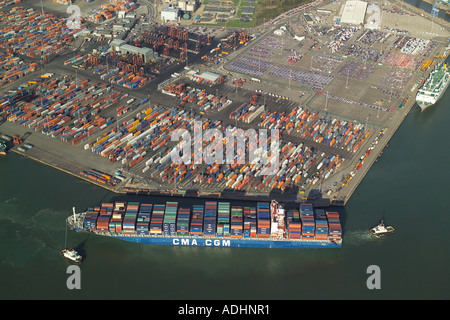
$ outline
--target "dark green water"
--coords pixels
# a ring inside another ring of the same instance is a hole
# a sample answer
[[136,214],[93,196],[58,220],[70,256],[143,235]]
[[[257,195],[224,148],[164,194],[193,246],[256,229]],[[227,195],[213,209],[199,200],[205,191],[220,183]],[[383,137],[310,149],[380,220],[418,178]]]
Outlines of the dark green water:
[[[116,197],[111,193],[80,180],[12,153],[0,159],[0,249],[1,299],[59,299],[74,298],[97,299],[450,299],[448,288],[450,260],[448,247],[450,242],[448,201],[450,175],[448,167],[450,156],[448,138],[450,134],[450,96],[447,91],[446,96],[435,106],[422,113],[415,107],[405,120],[378,161],[369,172],[345,208],[340,210],[344,221],[344,243],[342,249],[293,250],[165,247],[142,245],[91,235],[69,232],[69,244],[78,248],[86,255],[86,260],[81,266],[81,290],[69,290],[66,286],[68,264],[59,256],[59,250],[64,246],[65,220],[73,205],[81,210]],[[367,229],[377,223],[381,215],[398,230],[397,234],[381,239],[374,239],[367,234]],[[381,290],[369,290],[366,285],[367,269],[371,265],[379,265],[381,272]],[[187,204],[194,200],[179,200]]]

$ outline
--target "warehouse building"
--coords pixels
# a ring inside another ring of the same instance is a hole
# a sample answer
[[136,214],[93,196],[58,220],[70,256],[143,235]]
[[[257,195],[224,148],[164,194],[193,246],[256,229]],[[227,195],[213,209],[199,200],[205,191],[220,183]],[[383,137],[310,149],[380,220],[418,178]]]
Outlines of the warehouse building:
[[184,12],[191,12],[191,13],[197,10],[199,6],[199,2],[195,1],[178,1],[178,8]]
[[113,50],[118,51],[119,51],[123,54],[133,54],[137,55],[142,56],[144,63],[146,63],[153,60],[158,60],[158,53],[153,51],[151,48],[143,47],[138,47],[126,44],[125,40],[115,39],[111,42],[111,46]]
[[192,70],[187,73],[188,77],[193,80],[197,82],[204,82],[208,84],[215,84],[220,83],[223,81],[223,77],[219,74],[214,73],[207,71],[204,72],[200,74],[199,75],[198,71]]
[[120,48],[121,46],[126,44],[126,41],[118,39],[113,39],[115,40],[112,40],[110,44],[113,50],[118,51],[120,51]]
[[178,20],[181,15],[181,10],[177,8],[171,7],[166,7],[168,8],[163,8],[161,11],[161,19],[163,22],[174,21],[178,21]]
[[356,0],[348,0],[343,6],[341,20],[340,22],[343,24],[348,24],[359,25],[364,23],[365,13],[366,15],[367,2]]

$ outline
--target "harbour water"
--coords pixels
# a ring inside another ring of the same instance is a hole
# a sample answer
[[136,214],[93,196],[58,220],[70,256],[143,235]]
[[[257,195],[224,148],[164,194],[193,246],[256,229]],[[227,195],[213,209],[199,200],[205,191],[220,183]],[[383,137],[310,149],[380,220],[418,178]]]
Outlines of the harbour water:
[[[345,208],[335,208],[342,215],[343,231],[343,245],[341,249],[286,250],[191,247],[169,247],[141,245],[82,233],[68,232],[68,245],[75,247],[87,258],[81,266],[81,290],[69,290],[66,285],[68,264],[58,253],[64,247],[65,221],[74,206],[80,211],[103,202],[120,200],[138,200],[155,203],[170,200],[166,198],[125,198],[11,152],[5,157],[0,157],[0,299],[261,299],[288,300],[311,299],[449,299],[448,283],[450,283],[448,246],[450,242],[448,228],[450,221],[448,200],[450,175],[448,168],[450,127],[450,90],[438,103],[421,114],[419,107],[415,106],[400,127],[381,156],[360,184]],[[377,224],[382,217],[397,229],[397,234],[379,239],[369,236],[368,229]],[[369,276],[366,269],[374,264],[380,268],[381,289],[368,289],[366,282]],[[177,199],[182,204],[200,203],[198,199]]]
[[[430,13],[431,12],[432,6],[431,4],[421,0],[407,0],[403,1],[415,7],[423,10],[428,13]],[[447,21],[450,21],[450,16],[445,13],[445,10],[440,10],[437,16]],[[433,2],[434,4],[434,0],[433,0]]]

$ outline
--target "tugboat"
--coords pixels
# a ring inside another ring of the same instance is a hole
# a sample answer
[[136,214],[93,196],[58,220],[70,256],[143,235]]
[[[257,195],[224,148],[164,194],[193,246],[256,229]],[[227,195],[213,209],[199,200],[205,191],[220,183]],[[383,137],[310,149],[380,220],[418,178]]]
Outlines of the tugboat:
[[384,224],[384,220],[382,219],[380,223],[375,227],[370,229],[369,232],[373,235],[378,236],[387,235],[395,233],[395,229],[391,226],[387,226],[387,228]]
[[79,264],[81,263],[83,258],[81,257],[83,256],[79,255],[77,251],[73,249],[64,249],[61,251],[61,255],[68,261],[74,264]]
[[[79,264],[82,262],[83,258],[75,249],[71,248],[69,249],[64,249],[60,252],[63,257],[68,261],[71,263],[75,264]],[[67,222],[66,220],[65,240],[65,248],[67,248]],[[75,208],[73,208],[73,212],[75,216]]]

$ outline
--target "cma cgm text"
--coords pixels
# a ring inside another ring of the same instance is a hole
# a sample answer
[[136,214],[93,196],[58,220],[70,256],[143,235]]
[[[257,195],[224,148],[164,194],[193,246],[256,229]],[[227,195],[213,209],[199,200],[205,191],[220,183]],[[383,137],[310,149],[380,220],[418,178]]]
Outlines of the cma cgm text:
[[213,240],[209,239],[204,240],[204,243],[200,243],[200,245],[197,241],[197,239],[173,239],[172,243],[174,244],[172,245],[186,245],[195,246],[199,245],[210,246],[224,246],[229,247],[231,243],[230,244],[230,240],[216,240],[218,239]]

